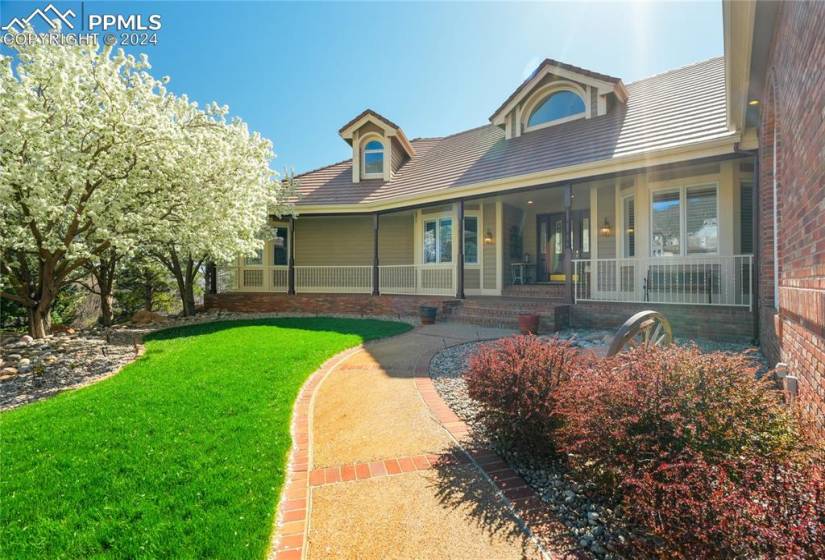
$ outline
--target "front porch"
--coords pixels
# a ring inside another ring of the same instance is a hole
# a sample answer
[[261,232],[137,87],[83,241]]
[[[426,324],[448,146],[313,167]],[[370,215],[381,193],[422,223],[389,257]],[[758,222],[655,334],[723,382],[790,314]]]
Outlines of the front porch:
[[[489,298],[534,300],[535,305],[630,304],[716,307],[752,309],[753,276],[751,194],[752,167],[749,160],[727,160],[714,163],[642,172],[602,180],[552,186],[366,215],[303,216],[273,223],[273,234],[260,254],[218,268],[209,287],[216,294],[359,294],[367,296],[411,296],[478,301]],[[511,300],[510,309],[522,308]]]

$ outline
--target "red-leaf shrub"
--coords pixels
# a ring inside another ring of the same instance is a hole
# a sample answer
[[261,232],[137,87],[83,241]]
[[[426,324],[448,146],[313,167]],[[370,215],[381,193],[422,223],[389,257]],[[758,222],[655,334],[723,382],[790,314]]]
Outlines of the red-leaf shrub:
[[636,473],[636,469],[659,463],[674,463],[687,452],[696,453],[714,464],[748,451],[764,455],[793,450],[795,433],[792,420],[776,391],[772,390],[767,382],[755,379],[756,366],[747,355],[723,353],[701,353],[697,348],[685,348],[674,345],[666,348],[640,349],[595,362],[588,368],[579,368],[558,394],[558,411],[566,420],[557,437],[557,443],[578,469],[604,483],[603,490],[615,488],[617,482]]
[[553,451],[553,431],[558,423],[554,415],[556,389],[567,376],[577,356],[576,350],[568,343],[557,340],[546,342],[534,336],[515,336],[484,345],[468,360],[468,369],[464,374],[467,384],[469,396],[480,403],[479,418],[489,432],[503,443],[544,455]]
[[643,472],[639,478],[625,479],[622,484],[623,498],[626,519],[643,527],[653,538],[638,538],[628,541],[627,548],[633,557],[641,555],[660,558],[699,559],[730,558],[825,558],[825,483],[821,466],[811,462],[800,463],[792,461],[777,463],[757,457],[745,457],[719,464],[709,464],[698,456],[688,456],[674,464],[661,463],[651,470]]
[[755,366],[748,356],[722,353],[701,354],[696,348],[640,348],[575,370],[569,380],[556,392],[556,411],[564,421],[555,434],[558,451],[565,452],[576,475],[594,484],[600,493],[621,503],[626,522],[641,528],[653,539],[631,538],[627,544],[633,555],[679,558],[774,557],[803,557],[821,549],[825,536],[822,474],[815,462],[818,450],[811,445],[793,414],[782,404],[779,394],[766,382],[755,379]]

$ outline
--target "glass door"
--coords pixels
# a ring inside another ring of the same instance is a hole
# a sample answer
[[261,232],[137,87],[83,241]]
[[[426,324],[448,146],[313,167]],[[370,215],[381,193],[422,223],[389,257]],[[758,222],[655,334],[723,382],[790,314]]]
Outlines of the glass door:
[[[565,281],[564,270],[564,255],[565,217],[564,213],[537,214],[537,274],[536,278],[538,282],[561,282]],[[590,230],[590,213],[589,209],[575,211],[571,212],[572,230],[572,246],[574,259],[585,259],[590,258],[591,245]]]
[[537,215],[537,272],[536,281],[541,282],[557,281],[559,276],[564,274],[563,268],[564,246],[564,213],[559,213]]

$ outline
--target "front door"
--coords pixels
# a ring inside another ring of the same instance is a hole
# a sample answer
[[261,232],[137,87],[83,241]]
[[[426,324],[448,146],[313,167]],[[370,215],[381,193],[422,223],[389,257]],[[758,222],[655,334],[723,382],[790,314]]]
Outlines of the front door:
[[[564,213],[537,214],[537,244],[536,281],[541,282],[561,282],[565,281],[564,272],[564,237],[565,233],[564,220]],[[590,209],[571,211],[572,229],[573,259],[586,259],[590,257]]]

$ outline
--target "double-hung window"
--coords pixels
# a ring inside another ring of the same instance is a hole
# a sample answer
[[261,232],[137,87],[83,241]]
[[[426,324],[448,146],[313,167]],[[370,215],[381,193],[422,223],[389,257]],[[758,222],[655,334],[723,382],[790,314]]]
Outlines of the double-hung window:
[[276,266],[284,266],[288,265],[288,228],[279,226],[274,228],[273,249],[273,264]]
[[623,233],[623,257],[628,258],[635,256],[635,202],[634,195],[623,197],[622,209]]
[[718,253],[719,243],[718,210],[717,206],[718,190],[716,185],[701,185],[662,190],[653,192],[651,200],[651,256],[675,256],[713,254]]
[[[453,220],[450,216],[441,218],[425,220],[424,225],[424,240],[423,244],[424,256],[424,263],[430,264],[447,263],[452,262],[452,234]],[[463,233],[464,247],[464,264],[479,264],[479,218],[475,216],[465,216]]]
[[447,217],[424,221],[424,263],[449,263],[452,259],[452,219]]
[[464,260],[465,264],[479,264],[479,255],[478,238],[479,240],[478,226],[479,220],[477,216],[464,216],[464,223],[463,237],[464,247]]

